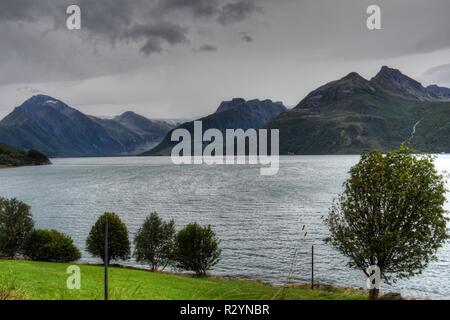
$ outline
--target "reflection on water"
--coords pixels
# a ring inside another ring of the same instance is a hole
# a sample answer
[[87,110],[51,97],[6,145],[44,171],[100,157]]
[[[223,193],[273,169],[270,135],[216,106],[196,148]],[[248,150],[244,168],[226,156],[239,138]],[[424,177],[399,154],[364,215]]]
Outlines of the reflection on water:
[[[362,272],[349,269],[345,264],[345,259],[322,241],[327,232],[322,220],[335,197],[340,193],[349,168],[359,160],[358,156],[299,156],[281,158],[280,170],[277,176],[260,176],[259,166],[240,166],[172,165],[169,158],[107,158],[53,159],[53,166],[15,168],[0,170],[0,195],[6,197],[16,197],[30,204],[38,228],[55,228],[69,234],[83,251],[83,260],[93,260],[84,250],[86,236],[98,216],[105,211],[113,211],[119,214],[128,226],[132,238],[147,214],[155,210],[164,218],[174,218],[178,227],[194,221],[204,224],[211,224],[222,241],[222,259],[214,273],[265,279],[274,282],[284,281],[289,273],[293,256],[297,248],[299,253],[293,279],[299,281],[309,281],[311,245],[315,245],[315,274],[316,281],[347,286],[365,287],[365,280]],[[442,297],[450,297],[450,278],[445,274],[450,265],[450,248],[448,244],[439,251],[439,260],[431,264],[423,275],[383,289],[399,291],[407,295]],[[442,155],[437,160],[438,168],[450,170],[450,156]]]

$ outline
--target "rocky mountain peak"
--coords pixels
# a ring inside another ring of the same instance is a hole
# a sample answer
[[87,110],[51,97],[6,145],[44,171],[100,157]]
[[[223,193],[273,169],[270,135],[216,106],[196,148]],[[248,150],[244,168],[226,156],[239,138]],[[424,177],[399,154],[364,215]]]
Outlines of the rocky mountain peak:
[[235,98],[230,101],[223,101],[219,106],[216,112],[217,113],[228,111],[233,109],[246,108],[250,107],[251,108],[256,108],[260,110],[265,109],[269,110],[275,108],[281,112],[286,109],[282,102],[274,102],[269,99],[261,100],[257,99],[249,100],[248,101],[242,98]]
[[381,86],[389,92],[394,94],[394,95],[409,99],[419,100],[424,101],[431,101],[440,99],[436,95],[430,92],[425,88],[417,81],[405,75],[397,69],[390,68],[386,66],[383,66],[376,76],[371,79],[371,82]]
[[313,107],[322,106],[331,103],[347,99],[354,96],[363,94],[372,94],[376,91],[369,81],[364,78],[356,72],[352,72],[338,80],[327,83],[309,94],[306,98],[299,103],[296,108]]
[[135,112],[131,111],[127,111],[118,116],[119,117],[124,117],[137,116],[137,114]]
[[341,79],[342,80],[353,80],[351,79],[356,80],[366,80],[363,77],[356,72],[351,72],[346,76]]
[[53,106],[58,104],[62,104],[62,102],[50,96],[41,94],[39,95],[35,95],[30,98],[24,102],[22,103],[21,107],[30,108],[28,107],[41,106],[45,106],[45,105],[49,106]]
[[242,98],[233,98],[232,100],[228,101],[223,101],[219,106],[216,112],[217,113],[223,112],[233,108],[238,107],[246,103],[246,100]]
[[427,87],[426,89],[433,94],[434,94],[440,97],[441,99],[446,100],[450,100],[450,88],[442,87],[434,84]]

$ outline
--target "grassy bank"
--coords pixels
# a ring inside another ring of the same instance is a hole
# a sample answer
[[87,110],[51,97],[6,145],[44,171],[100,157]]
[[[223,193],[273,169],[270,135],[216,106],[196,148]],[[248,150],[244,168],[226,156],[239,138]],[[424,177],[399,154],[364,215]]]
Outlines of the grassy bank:
[[[328,287],[321,287],[313,291],[306,286],[300,286],[285,288],[275,287],[255,281],[222,279],[218,278],[206,278],[200,279],[187,276],[158,273],[153,273],[143,270],[129,269],[113,267],[110,270],[110,299],[155,300],[205,300],[223,299],[228,300],[251,299],[273,299],[316,300],[320,299],[333,300],[366,299],[366,292],[357,290]],[[102,266],[84,265],[79,265],[81,270],[81,290],[70,290],[65,286],[69,275],[65,272],[69,264],[64,264],[37,262],[18,260],[0,260],[0,298],[31,299],[59,300],[64,299],[73,300],[77,299],[87,300],[103,298],[103,270]]]

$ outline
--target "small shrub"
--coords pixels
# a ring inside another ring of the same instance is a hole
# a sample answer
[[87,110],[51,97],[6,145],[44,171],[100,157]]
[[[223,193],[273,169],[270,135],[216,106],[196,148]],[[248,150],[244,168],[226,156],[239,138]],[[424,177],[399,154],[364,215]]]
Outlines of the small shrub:
[[33,229],[34,224],[30,210],[30,207],[26,204],[16,199],[10,199],[0,198],[0,256],[5,256],[12,259],[18,254],[23,252],[22,251],[25,241],[29,234]]
[[157,271],[159,267],[163,269],[172,262],[174,246],[175,228],[173,220],[165,222],[160,218],[156,212],[147,217],[144,223],[137,233],[134,240],[135,246],[135,250],[134,255],[137,261],[148,263],[152,271]]
[[96,221],[89,234],[86,243],[87,251],[93,255],[93,256],[101,258],[104,263],[104,233],[106,220],[108,222],[108,263],[112,260],[127,260],[130,256],[130,240],[129,242],[127,227],[115,213],[105,213]]
[[175,239],[175,254],[176,266],[181,269],[195,272],[197,276],[205,276],[208,270],[218,263],[220,259],[221,250],[219,247],[219,243],[220,243],[210,225],[203,227],[195,223],[196,224],[190,224],[178,232]]
[[55,230],[35,230],[30,235],[26,243],[24,252],[26,256],[35,261],[64,262],[68,262],[77,260],[81,258],[80,252],[73,242],[71,238],[66,235]]

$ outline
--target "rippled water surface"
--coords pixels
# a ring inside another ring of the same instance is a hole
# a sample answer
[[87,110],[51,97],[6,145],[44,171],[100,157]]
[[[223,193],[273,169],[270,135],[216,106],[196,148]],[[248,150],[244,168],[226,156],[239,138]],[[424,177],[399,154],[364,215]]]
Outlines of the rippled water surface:
[[[98,216],[105,211],[113,211],[119,214],[126,223],[132,238],[147,214],[156,210],[164,219],[174,218],[178,228],[192,221],[212,225],[222,241],[222,259],[213,273],[256,278],[274,282],[285,281],[292,269],[292,279],[299,281],[310,281],[310,246],[315,245],[315,278],[319,282],[348,286],[363,287],[366,281],[360,271],[350,269],[345,265],[346,260],[322,241],[326,234],[326,229],[322,222],[334,198],[340,193],[349,168],[359,160],[358,156],[300,156],[282,158],[278,176],[260,176],[259,166],[178,166],[171,164],[169,158],[100,158],[54,159],[52,166],[15,168],[0,170],[0,195],[6,197],[16,197],[30,204],[38,228],[54,228],[69,234],[83,251],[83,259],[93,261],[84,250],[86,236]],[[399,291],[407,295],[430,297],[450,297],[450,278],[447,274],[450,266],[450,247],[447,243],[439,252],[439,260],[431,264],[422,275],[383,289]],[[442,155],[437,160],[438,169],[450,171],[450,156]],[[297,260],[293,258],[298,249]]]

